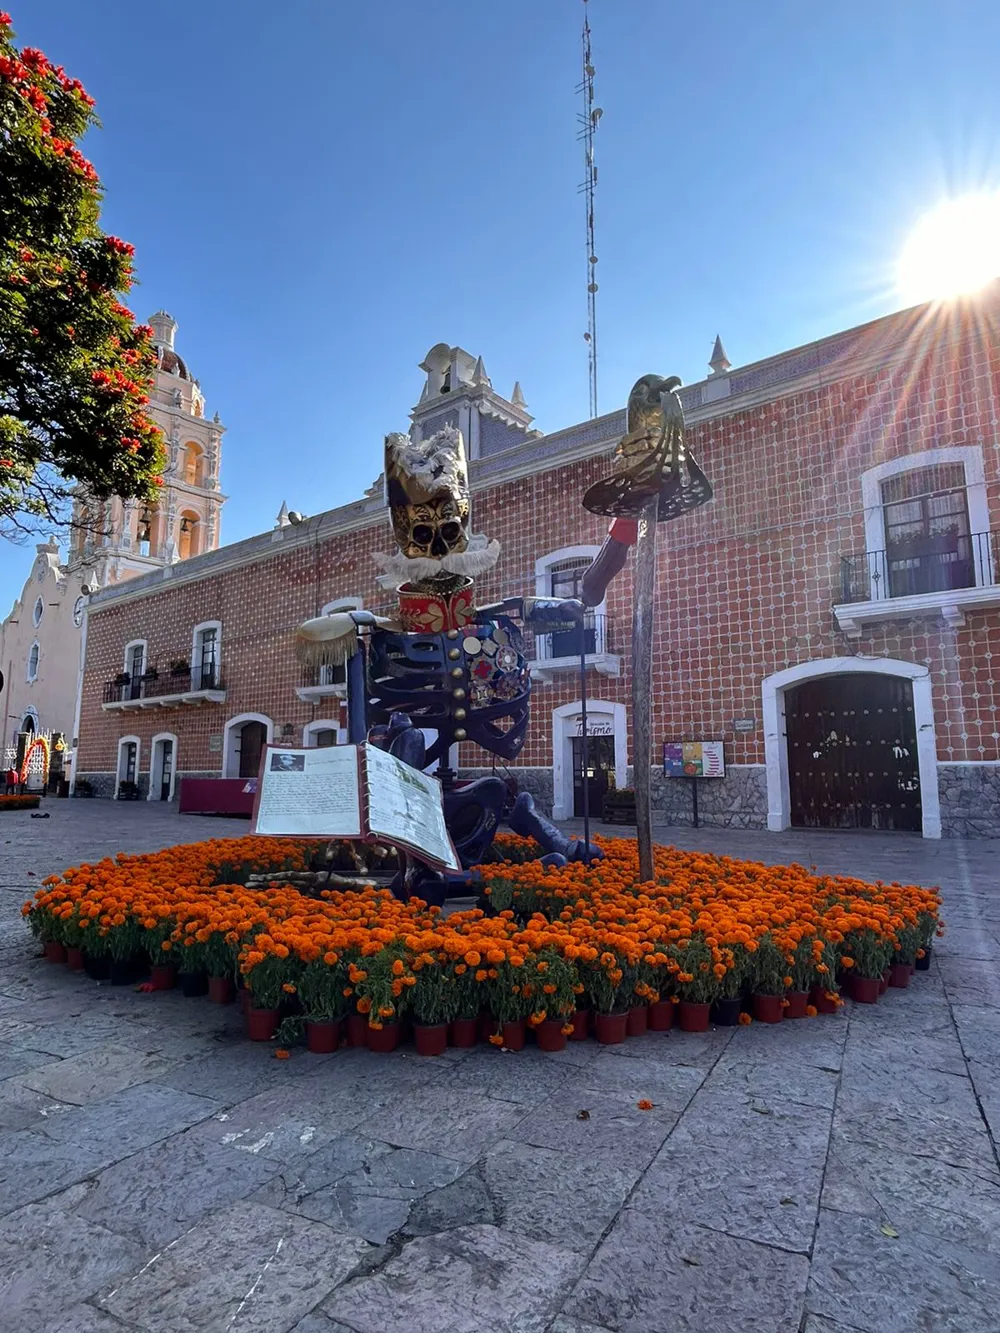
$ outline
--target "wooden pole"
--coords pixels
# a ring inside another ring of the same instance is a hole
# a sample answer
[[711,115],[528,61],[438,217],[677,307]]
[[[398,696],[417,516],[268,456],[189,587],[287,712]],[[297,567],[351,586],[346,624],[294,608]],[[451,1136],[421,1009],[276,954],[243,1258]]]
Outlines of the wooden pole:
[[653,879],[652,825],[650,800],[652,659],[655,586],[657,514],[658,501],[655,497],[645,507],[639,520],[635,565],[632,649],[632,695],[634,747],[633,763],[640,881]]

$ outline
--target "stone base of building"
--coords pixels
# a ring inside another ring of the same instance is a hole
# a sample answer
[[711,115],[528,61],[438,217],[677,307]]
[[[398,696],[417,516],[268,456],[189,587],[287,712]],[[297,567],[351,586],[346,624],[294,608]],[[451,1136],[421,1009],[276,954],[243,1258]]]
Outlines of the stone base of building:
[[[551,817],[554,798],[553,783],[553,776],[551,768],[518,766],[509,770],[517,784],[519,792],[529,792],[533,797],[537,807],[546,817]],[[490,768],[462,768],[459,774],[461,781],[470,781],[481,777],[498,776],[502,778],[506,777],[506,771],[501,769],[494,770]]]
[[[767,804],[766,771],[763,765],[728,767],[724,778],[698,780],[698,813],[700,826],[759,829],[767,827]],[[651,771],[651,805],[654,822],[677,826],[693,826],[692,780],[681,778],[665,778],[661,768],[654,766]],[[630,768],[629,779],[631,784],[633,774]]]
[[938,780],[942,836],[948,838],[1000,838],[1000,764],[958,764],[938,763]]

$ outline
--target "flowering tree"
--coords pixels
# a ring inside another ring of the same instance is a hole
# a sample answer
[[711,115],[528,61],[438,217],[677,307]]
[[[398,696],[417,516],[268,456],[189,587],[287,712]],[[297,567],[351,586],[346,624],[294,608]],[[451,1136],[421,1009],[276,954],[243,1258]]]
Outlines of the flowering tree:
[[165,459],[161,435],[145,410],[155,368],[150,328],[138,325],[117,296],[130,288],[132,246],[100,231],[101,188],[96,172],[75,144],[96,121],[93,102],[79,82],[51,64],[39,50],[15,48],[9,15],[0,13],[0,531],[9,536],[67,522],[73,492],[78,485],[97,500],[111,495],[151,499],[156,493]]

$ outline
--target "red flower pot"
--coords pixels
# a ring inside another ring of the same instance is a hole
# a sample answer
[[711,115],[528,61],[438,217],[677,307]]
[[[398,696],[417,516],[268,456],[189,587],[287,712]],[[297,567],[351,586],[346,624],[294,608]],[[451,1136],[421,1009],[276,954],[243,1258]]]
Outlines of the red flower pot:
[[753,994],[754,1016],[758,1021],[772,1024],[782,1022],[784,1014],[783,996],[768,995],[760,993]]
[[647,1030],[648,1024],[648,1005],[644,1004],[630,1008],[627,1015],[626,1034],[631,1037],[644,1034]]
[[551,1052],[559,1051],[565,1049],[567,1044],[567,1035],[562,1030],[564,1023],[562,1019],[547,1019],[536,1026],[535,1031],[536,1042],[540,1050]]
[[272,1039],[278,1027],[280,1019],[279,1009],[259,1009],[251,1007],[248,1012],[247,1019],[248,1036],[251,1041],[268,1041]]
[[46,940],[43,945],[45,958],[48,962],[61,965],[66,963],[66,948],[62,943],[54,940]]
[[625,1040],[627,1033],[628,1014],[624,1012],[615,1014],[595,1013],[594,1018],[595,1037],[600,1044],[618,1044]]
[[208,997],[211,1002],[218,1004],[230,1004],[234,997],[234,986],[230,978],[211,976],[208,981]]
[[150,972],[150,981],[154,990],[168,990],[174,987],[176,979],[176,969],[170,965],[152,965]]
[[352,1013],[345,1019],[346,1044],[350,1047],[364,1047],[367,1043],[367,1018],[363,1015],[356,1013]]
[[481,1042],[488,1042],[490,1037],[496,1033],[497,1029],[497,1022],[489,1011],[484,1010],[480,1012],[477,1022],[478,1037]]
[[883,972],[881,977],[879,980],[879,994],[881,995],[885,994],[888,988],[889,980],[889,970],[887,967]]
[[69,946],[66,950],[66,964],[70,971],[80,971],[84,970],[84,958],[82,949]]
[[787,1001],[784,1011],[784,1019],[800,1019],[806,1017],[806,1008],[809,1001],[808,991],[788,991],[785,997]]
[[307,1048],[310,1052],[324,1054],[335,1052],[339,1048],[341,1033],[341,1023],[338,1019],[327,1021],[307,1021],[305,1025],[306,1041]]
[[810,1001],[819,1013],[830,1014],[836,1013],[839,1006],[836,1000],[827,999],[827,992],[832,991],[834,987],[818,986],[812,989],[810,993]]
[[455,1019],[450,1023],[448,1037],[450,1045],[456,1048],[463,1049],[474,1047],[477,1043],[478,1037],[478,1024],[477,1019]]
[[586,1040],[589,1034],[591,1015],[591,1011],[587,1009],[577,1009],[572,1017],[573,1031],[569,1036],[569,1040],[578,1041]]
[[889,987],[898,988],[905,988],[909,986],[911,975],[911,970],[910,965],[903,963],[893,963],[889,969],[889,979],[888,983]]
[[853,973],[849,980],[849,994],[851,999],[857,1003],[872,1004],[876,1003],[881,992],[881,979],[864,977]]
[[650,1005],[648,1009],[648,1030],[660,1032],[667,1032],[674,1026],[675,1006],[671,1000],[660,1000]]
[[502,1034],[503,1038],[502,1045],[506,1050],[518,1051],[524,1048],[526,1037],[526,1022],[523,1018],[512,1022],[504,1022],[502,1026]]
[[686,1000],[680,1000],[678,1007],[678,1022],[681,1030],[689,1032],[704,1032],[708,1030],[710,1017],[711,1004],[707,1002],[694,1002]]
[[400,1036],[400,1024],[396,1023],[388,1023],[379,1028],[366,1027],[366,1043],[369,1050],[375,1053],[388,1053],[394,1050],[398,1045]]
[[423,1056],[439,1056],[444,1053],[447,1047],[448,1029],[448,1023],[430,1024],[426,1025],[414,1022],[413,1031],[417,1053]]

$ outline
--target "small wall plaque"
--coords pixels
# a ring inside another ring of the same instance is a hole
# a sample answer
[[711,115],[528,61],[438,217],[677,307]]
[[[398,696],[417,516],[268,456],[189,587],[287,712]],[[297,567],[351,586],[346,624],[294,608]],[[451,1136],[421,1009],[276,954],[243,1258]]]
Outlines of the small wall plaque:
[[210,753],[218,753],[222,751],[223,745],[223,738],[222,734],[211,734],[208,740],[208,748]]
[[743,733],[752,732],[757,729],[756,719],[753,717],[734,718],[733,725],[733,730],[738,733],[743,732]]

